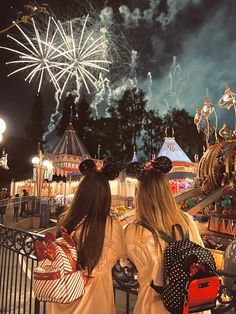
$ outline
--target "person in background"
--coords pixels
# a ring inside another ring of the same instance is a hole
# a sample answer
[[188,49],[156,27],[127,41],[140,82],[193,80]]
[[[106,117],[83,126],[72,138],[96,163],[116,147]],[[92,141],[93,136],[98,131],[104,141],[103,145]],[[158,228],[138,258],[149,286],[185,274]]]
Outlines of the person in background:
[[[171,170],[172,164],[169,158],[162,156],[153,161],[146,169],[141,163],[138,165],[130,164],[126,171],[129,176],[136,177],[139,181],[138,189],[135,201],[136,207],[136,221],[128,226],[125,231],[125,238],[126,250],[128,257],[136,266],[138,273],[138,281],[140,286],[138,294],[138,298],[134,310],[134,314],[165,314],[169,313],[162,300],[162,296],[155,291],[150,285],[153,279],[155,285],[162,286],[163,282],[163,263],[164,253],[167,243],[153,234],[149,229],[143,227],[142,223],[150,227],[150,230],[157,230],[162,231],[172,237],[172,226],[178,223],[186,234],[188,231],[191,240],[203,246],[203,243],[196,225],[190,216],[179,209],[171,192],[169,183],[165,174]],[[176,234],[180,239],[180,233]]]
[[28,200],[26,200],[26,197],[30,195],[29,194],[26,190],[27,189],[23,189],[22,199],[21,208],[20,216],[23,216],[26,212],[28,209]]
[[14,199],[15,197],[14,202],[14,206],[13,204],[14,208],[14,218],[17,219],[19,214],[20,204],[20,196],[17,192],[17,194],[15,194]]
[[68,304],[50,303],[47,304],[47,313],[54,314],[62,313],[85,314],[114,314],[115,310],[113,288],[111,269],[120,258],[125,257],[125,251],[123,237],[123,230],[118,221],[114,220],[110,215],[111,199],[111,194],[109,180],[117,178],[119,172],[113,167],[108,165],[102,168],[97,168],[93,160],[87,159],[81,163],[79,168],[81,173],[85,175],[78,187],[70,207],[59,217],[58,230],[62,226],[66,228],[69,233],[75,231],[74,238],[77,245],[78,253],[78,259],[77,263],[78,269],[82,269],[86,278],[89,278],[88,282],[85,287],[85,292],[82,297]]
[[6,213],[7,204],[8,200],[8,195],[7,190],[6,188],[2,188],[1,192],[0,193],[0,212],[1,222],[3,222],[3,218]]

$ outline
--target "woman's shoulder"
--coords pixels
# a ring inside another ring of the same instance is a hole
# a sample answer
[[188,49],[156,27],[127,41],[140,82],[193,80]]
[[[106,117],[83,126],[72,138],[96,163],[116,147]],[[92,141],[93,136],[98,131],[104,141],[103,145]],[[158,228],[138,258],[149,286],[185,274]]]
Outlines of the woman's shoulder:
[[122,228],[121,224],[116,218],[109,215],[107,218],[107,222],[106,225],[107,229],[112,230],[116,232],[123,232],[123,228]]
[[125,232],[125,237],[128,238],[134,237],[135,238],[139,239],[144,237],[148,237],[152,236],[152,235],[151,231],[150,231],[141,224],[138,222],[133,222],[126,227]]
[[190,229],[196,230],[197,229],[198,231],[198,228],[196,224],[196,223],[191,215],[186,212],[183,212],[184,217]]
[[192,216],[185,212],[184,213],[185,218],[187,221],[190,233],[190,239],[195,242],[201,245],[203,245],[203,244],[198,227],[195,221],[194,221]]

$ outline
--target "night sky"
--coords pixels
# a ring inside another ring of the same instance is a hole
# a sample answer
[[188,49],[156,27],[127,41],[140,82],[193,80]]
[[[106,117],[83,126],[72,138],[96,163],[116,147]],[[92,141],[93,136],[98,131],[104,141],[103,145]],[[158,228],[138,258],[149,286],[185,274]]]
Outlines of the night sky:
[[[117,91],[124,89],[127,77],[137,81],[137,87],[144,89],[149,100],[149,107],[158,108],[162,115],[169,108],[173,107],[184,108],[193,114],[195,110],[194,105],[202,106],[203,98],[207,95],[213,102],[222,121],[229,118],[232,126],[233,122],[233,108],[230,112],[218,108],[217,102],[224,92],[225,84],[229,83],[232,90],[236,92],[236,34],[235,18],[236,14],[236,0],[223,1],[215,0],[177,0],[107,1],[95,0],[90,2],[75,0],[46,0],[41,2],[48,4],[51,14],[62,20],[74,19],[88,13],[94,15],[103,20],[105,24],[114,29],[114,33],[122,32],[125,36],[124,47],[120,46],[116,48],[124,51],[123,55],[122,64],[112,66],[109,76],[111,90],[115,90],[114,99],[118,97]],[[12,72],[10,66],[6,67],[5,62],[15,59],[15,55],[0,49],[1,72],[0,77],[0,115],[5,118],[8,126],[8,134],[20,135],[29,117],[37,88],[37,81],[30,84],[24,81],[24,73],[21,72],[8,78],[6,74]],[[0,2],[0,29],[7,28],[16,17],[16,12],[23,9],[24,4],[30,2],[22,0],[5,0]],[[45,106],[45,127],[47,126],[50,116],[55,110],[54,92],[52,86],[46,81],[43,86],[42,93]],[[8,32],[0,34],[0,45],[16,48],[6,37],[7,33],[18,37],[18,31],[13,28]],[[131,60],[132,50],[137,53],[137,58],[133,64]],[[96,97],[95,92],[91,97]]]

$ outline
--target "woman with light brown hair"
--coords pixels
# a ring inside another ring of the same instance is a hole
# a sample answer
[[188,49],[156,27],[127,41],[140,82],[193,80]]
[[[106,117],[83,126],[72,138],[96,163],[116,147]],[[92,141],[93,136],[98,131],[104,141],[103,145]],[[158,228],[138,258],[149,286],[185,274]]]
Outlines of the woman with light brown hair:
[[120,258],[125,257],[125,253],[123,237],[123,230],[118,221],[112,219],[110,215],[111,199],[111,194],[109,182],[117,177],[119,172],[111,165],[106,165],[102,168],[97,168],[93,160],[88,159],[81,163],[80,170],[85,175],[78,187],[71,205],[69,209],[61,215],[58,225],[58,231],[63,226],[70,233],[75,231],[73,238],[76,244],[78,255],[77,268],[83,272],[85,277],[89,279],[85,287],[85,292],[83,296],[76,300],[68,304],[48,303],[47,313],[54,314],[65,313],[72,314],[114,314],[115,310],[113,288],[111,271],[113,266]]
[[[126,250],[129,258],[136,266],[138,273],[138,280],[140,285],[137,302],[134,311],[135,314],[165,314],[170,312],[164,306],[161,294],[158,294],[151,286],[152,280],[156,286],[163,286],[163,264],[164,252],[167,244],[162,238],[157,236],[153,231],[157,230],[171,237],[172,235],[172,226],[177,224],[181,226],[184,233],[188,233],[191,240],[203,246],[197,227],[190,216],[179,209],[171,192],[169,182],[165,174],[171,170],[172,164],[170,160],[166,157],[158,157],[155,161],[151,161],[145,165],[138,163],[132,163],[128,166],[126,171],[128,176],[135,177],[139,180],[135,202],[136,212],[136,221],[126,228],[125,235]],[[180,239],[180,232],[177,232],[177,239]]]

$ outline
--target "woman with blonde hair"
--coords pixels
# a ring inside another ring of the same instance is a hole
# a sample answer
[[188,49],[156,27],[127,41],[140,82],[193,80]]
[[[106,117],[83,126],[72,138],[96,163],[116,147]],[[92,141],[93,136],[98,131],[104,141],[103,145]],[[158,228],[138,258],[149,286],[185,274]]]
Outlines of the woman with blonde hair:
[[73,238],[75,241],[78,252],[77,268],[82,270],[88,281],[85,287],[85,292],[82,297],[68,304],[48,303],[47,309],[47,313],[54,314],[62,313],[75,314],[114,314],[115,310],[113,288],[111,271],[113,266],[120,258],[125,257],[123,230],[118,221],[112,219],[110,215],[111,199],[111,194],[109,180],[115,179],[119,173],[115,167],[108,164],[101,168],[97,168],[93,160],[84,160],[80,165],[80,172],[85,175],[78,187],[71,205],[69,209],[60,217],[58,225],[58,230],[63,226],[70,233],[75,231]]
[[[203,245],[198,229],[190,216],[179,209],[171,192],[169,182],[165,174],[171,170],[172,164],[169,158],[163,156],[158,158],[154,161],[151,161],[145,165],[136,162],[129,164],[126,171],[128,176],[135,177],[139,180],[137,192],[135,200],[136,214],[136,221],[126,228],[125,235],[126,250],[129,258],[136,266],[138,273],[138,279],[140,287],[137,300],[134,311],[135,314],[164,314],[169,313],[163,302],[161,294],[158,294],[151,286],[152,280],[156,286],[163,286],[163,267],[164,251],[168,244],[153,231],[158,230],[159,234],[165,234],[170,237],[172,236],[172,226],[177,224],[181,226],[184,234],[188,234],[190,239],[194,242]],[[177,239],[181,239],[181,234],[179,230],[177,233]]]

